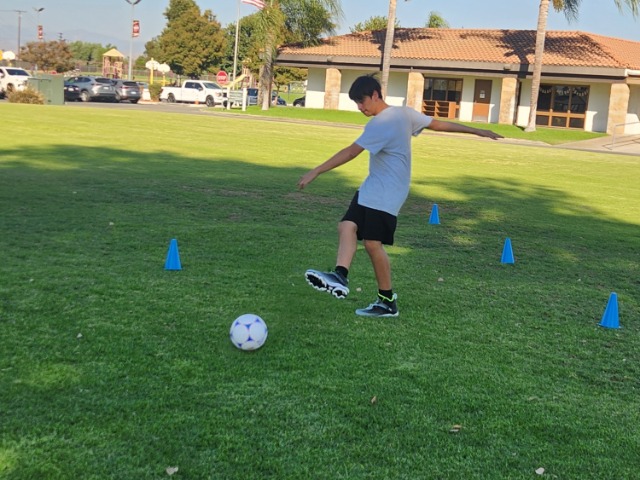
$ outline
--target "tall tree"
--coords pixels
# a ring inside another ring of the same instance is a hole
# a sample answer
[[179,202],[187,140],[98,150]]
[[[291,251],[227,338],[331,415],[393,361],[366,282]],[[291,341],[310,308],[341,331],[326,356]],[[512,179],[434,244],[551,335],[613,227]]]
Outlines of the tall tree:
[[23,48],[20,56],[21,60],[27,62],[36,66],[38,70],[61,72],[65,72],[73,69],[74,65],[73,56],[69,47],[63,39],[58,41],[42,42],[30,42]]
[[[259,42],[257,33],[258,13],[242,17],[239,22],[239,29],[237,59],[241,65],[247,66],[253,71],[257,73],[259,69],[259,49],[263,47]],[[220,66],[226,71],[231,72],[233,69],[235,54],[236,22],[232,22],[224,29],[227,40],[225,54]],[[236,65],[239,71],[235,72],[237,77],[242,69],[240,65]]]
[[108,43],[105,47],[98,43],[94,43],[78,41],[75,41],[68,44],[70,50],[75,61],[87,63],[102,62],[102,55],[109,50],[116,47]]
[[[551,3],[556,11],[563,12],[568,20],[571,21],[577,18],[578,13],[581,0],[540,0],[538,19],[537,23],[534,66],[532,74],[532,81],[529,119],[525,131],[532,132],[536,130],[537,105],[538,100],[541,77],[547,21],[550,3]],[[637,17],[640,6],[640,0],[614,0],[614,3],[621,12],[623,11],[623,2],[630,9],[634,17]]]
[[388,84],[388,80],[390,68],[391,54],[393,46],[396,24],[396,16],[397,0],[389,0],[389,8],[387,28],[382,61],[381,78],[381,89],[383,98],[386,98]]
[[[350,28],[351,33],[362,32],[367,31],[382,30],[387,28],[388,20],[387,16],[373,16],[363,22],[360,22],[351,27]],[[399,22],[396,19],[394,28],[400,28]]]
[[391,53],[393,46],[395,33],[396,11],[397,4],[396,0],[389,0],[389,7],[388,20],[384,46],[382,62],[381,85],[381,90],[383,99],[386,98],[390,68]]
[[318,42],[321,34],[334,32],[335,25],[332,21],[341,15],[340,0],[266,0],[266,6],[259,13],[258,32],[264,49],[260,52],[261,56],[260,90],[259,99],[263,110],[268,109],[270,104],[270,91],[273,78],[273,63],[278,46],[285,41],[298,41],[305,45],[311,45]]
[[165,11],[164,15],[167,19],[167,25],[158,38],[158,61],[167,63],[176,74],[196,77],[206,72],[214,70],[224,56],[226,39],[219,23],[211,11],[207,10],[202,14],[194,0],[170,0],[169,5]]
[[449,24],[438,12],[432,11],[429,14],[426,24],[426,28],[449,28]]

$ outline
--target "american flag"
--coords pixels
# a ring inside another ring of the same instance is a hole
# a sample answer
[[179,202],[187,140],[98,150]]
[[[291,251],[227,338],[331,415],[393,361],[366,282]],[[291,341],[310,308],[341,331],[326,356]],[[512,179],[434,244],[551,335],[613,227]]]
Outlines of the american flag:
[[244,3],[249,4],[254,6],[259,9],[263,9],[266,5],[264,0],[241,0],[243,4]]

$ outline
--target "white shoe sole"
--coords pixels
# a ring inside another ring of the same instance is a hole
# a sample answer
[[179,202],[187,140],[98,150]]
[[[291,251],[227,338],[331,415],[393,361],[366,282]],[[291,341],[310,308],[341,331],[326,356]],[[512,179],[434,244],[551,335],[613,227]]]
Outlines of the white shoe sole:
[[326,281],[321,272],[314,270],[307,270],[305,273],[305,278],[308,284],[317,290],[327,292],[339,299],[345,299],[349,292],[349,288],[341,284],[334,284]]

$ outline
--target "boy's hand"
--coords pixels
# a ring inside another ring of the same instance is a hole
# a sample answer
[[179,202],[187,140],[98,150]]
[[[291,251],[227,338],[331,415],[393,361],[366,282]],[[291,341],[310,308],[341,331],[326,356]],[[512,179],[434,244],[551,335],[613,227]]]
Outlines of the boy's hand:
[[503,136],[490,130],[488,130],[478,129],[477,135],[483,137],[485,137],[490,138],[495,140],[497,139],[504,138]]
[[297,185],[300,190],[304,189],[307,185],[311,183],[318,175],[315,171],[316,170],[311,170],[300,178]]

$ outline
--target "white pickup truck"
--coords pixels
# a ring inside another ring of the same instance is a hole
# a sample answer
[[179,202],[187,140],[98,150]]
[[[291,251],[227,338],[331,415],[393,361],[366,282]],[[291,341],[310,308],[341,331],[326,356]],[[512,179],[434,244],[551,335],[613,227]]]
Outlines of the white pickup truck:
[[205,104],[210,107],[213,106],[226,104],[226,92],[217,84],[210,81],[188,80],[183,82],[182,86],[178,87],[170,87],[166,86],[162,88],[160,95],[160,100],[170,103],[178,102],[189,103],[198,103]]
[[26,88],[28,80],[31,76],[27,71],[21,68],[7,67],[2,66],[0,69],[0,98],[13,91],[20,91]]

